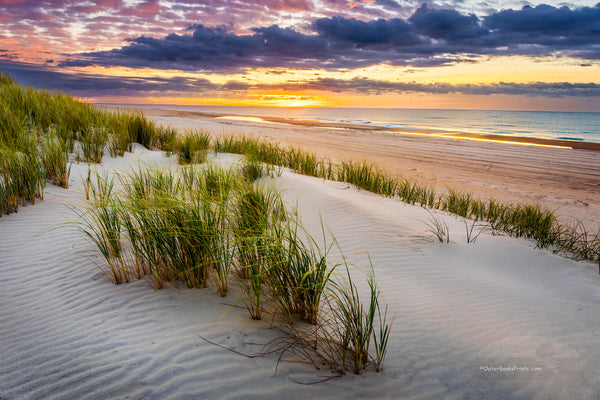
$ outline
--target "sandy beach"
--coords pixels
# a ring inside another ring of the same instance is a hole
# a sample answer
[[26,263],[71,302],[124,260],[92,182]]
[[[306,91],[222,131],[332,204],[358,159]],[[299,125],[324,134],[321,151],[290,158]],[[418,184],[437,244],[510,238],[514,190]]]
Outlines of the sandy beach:
[[583,142],[480,135],[454,134],[443,135],[438,132],[417,132],[373,126],[312,121],[287,120],[283,118],[250,118],[246,120],[234,116],[165,110],[144,109],[144,114],[162,124],[175,126],[181,129],[203,129],[218,133],[242,133],[300,147],[325,157],[341,160],[368,160],[394,175],[423,182],[442,190],[449,187],[474,193],[483,198],[493,197],[506,202],[538,204],[556,212],[567,224],[582,221],[589,230],[595,232],[600,225],[600,144]]
[[[450,244],[438,243],[428,231],[429,211],[357,189],[344,183],[325,181],[283,170],[281,176],[261,178],[260,184],[281,189],[288,204],[296,206],[306,230],[319,239],[323,222],[350,261],[367,272],[369,254],[393,327],[384,370],[328,379],[332,372],[286,358],[278,364],[278,353],[251,359],[206,342],[202,337],[245,354],[259,353],[265,343],[281,334],[266,321],[253,321],[239,303],[242,293],[234,288],[224,299],[210,289],[187,289],[183,284],[156,292],[143,280],[115,286],[98,271],[101,255],[72,224],[85,201],[83,182],[88,165],[73,164],[68,191],[49,185],[43,201],[0,219],[0,315],[0,399],[281,399],[330,398],[427,399],[591,399],[600,396],[600,278],[596,264],[572,261],[536,247],[533,242],[500,236],[483,231],[475,243],[467,243],[463,220],[436,212],[450,227]],[[536,147],[348,129],[322,128],[198,117],[153,114],[158,122],[184,128],[201,128],[221,132],[242,132],[300,146],[340,159],[364,157],[395,173],[441,186],[447,185],[516,201],[530,200],[556,208],[564,215],[596,222],[600,203],[597,194],[600,171],[600,152],[591,150]],[[177,170],[177,162],[163,153],[137,146],[122,158],[105,157],[103,163],[91,167],[105,174],[124,173],[141,164]],[[210,162],[226,165],[238,162],[240,156],[219,155]],[[358,279],[361,292],[367,290],[365,279]],[[358,267],[354,272],[357,277],[365,277]]]
[[521,0],[500,1],[452,0],[421,2],[390,0],[242,0],[12,1],[0,2],[0,400],[600,400],[600,0],[561,1]]

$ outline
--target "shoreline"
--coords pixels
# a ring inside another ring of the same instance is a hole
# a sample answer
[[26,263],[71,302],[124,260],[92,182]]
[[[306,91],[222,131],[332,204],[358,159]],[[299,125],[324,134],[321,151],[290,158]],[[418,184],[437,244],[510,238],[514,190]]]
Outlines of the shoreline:
[[366,160],[398,178],[414,180],[442,191],[452,188],[462,192],[469,192],[482,199],[493,198],[506,203],[538,204],[554,212],[565,223],[572,224],[583,223],[589,231],[596,232],[600,226],[600,144],[582,142],[541,139],[517,141],[514,137],[497,137],[492,135],[442,135],[435,131],[422,132],[352,124],[317,121],[294,120],[276,117],[264,117],[249,120],[220,118],[229,115],[192,112],[122,107],[129,110],[138,110],[159,124],[172,126],[181,131],[188,129],[201,129],[218,134],[244,134],[301,148],[333,161],[351,160],[355,161]]
[[292,118],[269,116],[246,115],[230,113],[211,113],[196,111],[188,111],[141,107],[137,105],[110,105],[98,104],[99,107],[111,109],[125,109],[139,111],[150,117],[164,117],[175,116],[185,118],[224,119],[241,121],[245,119],[249,122],[273,123],[277,124],[332,129],[345,129],[416,135],[433,136],[442,138],[489,141],[514,144],[577,149],[600,151],[600,143],[575,140],[538,138],[523,136],[517,136],[493,134],[485,134],[449,131],[428,129],[415,129],[356,123]]

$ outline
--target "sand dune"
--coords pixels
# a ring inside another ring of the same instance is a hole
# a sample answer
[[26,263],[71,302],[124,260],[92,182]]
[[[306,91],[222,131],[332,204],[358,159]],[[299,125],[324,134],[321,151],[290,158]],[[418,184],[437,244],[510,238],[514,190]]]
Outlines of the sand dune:
[[[376,277],[394,321],[384,372],[378,374],[372,371],[315,383],[332,373],[304,364],[282,362],[277,366],[278,354],[249,359],[205,342],[197,335],[247,354],[260,352],[264,343],[280,334],[265,322],[251,320],[245,308],[231,307],[242,295],[235,289],[225,299],[207,290],[180,287],[155,291],[143,280],[116,287],[95,268],[101,260],[93,246],[67,222],[77,217],[74,209],[84,203],[81,178],[87,174],[87,165],[73,165],[70,190],[48,186],[44,201],[0,219],[0,367],[0,399],[198,399],[330,398],[435,399],[588,399],[600,397],[600,278],[594,265],[569,260],[538,249],[530,242],[482,233],[474,244],[466,244],[464,222],[452,216],[436,214],[450,225],[451,244],[435,243],[425,223],[430,216],[426,210],[364,192],[339,182],[329,182],[284,171],[279,178],[262,178],[262,184],[280,187],[289,203],[296,204],[304,226],[318,239],[322,220],[350,261],[368,271],[368,253],[372,258]],[[98,170],[123,172],[140,162],[171,168],[176,164],[163,154],[135,147],[135,153],[119,159],[106,158]]]
[[591,143],[478,135],[461,135],[465,137],[513,141],[517,139],[538,144],[570,146],[574,149],[543,147],[534,147],[516,144],[458,139],[453,135],[415,135],[405,130],[362,125],[289,120],[281,118],[268,118],[269,122],[278,122],[278,124],[215,118],[209,114],[143,109],[145,115],[161,123],[184,128],[202,128],[218,133],[243,133],[301,147],[326,157],[341,160],[357,160],[366,159],[377,164],[392,174],[424,182],[441,190],[449,187],[472,192],[483,198],[492,197],[507,202],[539,204],[557,213],[566,223],[573,223],[577,220],[583,221],[589,230],[595,231],[600,225],[600,144]]

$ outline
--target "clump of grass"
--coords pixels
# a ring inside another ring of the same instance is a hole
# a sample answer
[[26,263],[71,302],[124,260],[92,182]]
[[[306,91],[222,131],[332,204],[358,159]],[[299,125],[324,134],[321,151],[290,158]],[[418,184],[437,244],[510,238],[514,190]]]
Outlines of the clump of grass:
[[70,172],[69,155],[66,143],[62,138],[50,132],[42,138],[40,146],[47,178],[54,184],[61,187],[68,188]]
[[600,230],[594,233],[588,231],[581,221],[576,221],[575,225],[559,225],[553,232],[555,239],[553,245],[554,252],[564,253],[576,260],[590,260],[598,264],[600,274]]
[[202,193],[206,193],[211,199],[219,201],[227,201],[230,197],[233,191],[243,190],[240,177],[231,171],[209,165],[202,169],[201,178],[199,187]]
[[[462,222],[464,222],[466,231],[466,240],[468,244],[475,243],[478,238],[485,228],[485,225],[481,225],[477,220],[474,220],[469,224],[466,219]],[[479,229],[478,231],[474,231],[477,226]]]
[[176,129],[172,127],[159,126],[157,127],[156,136],[154,142],[156,148],[169,152],[175,151],[178,135],[178,133]]
[[375,315],[377,309],[376,292],[371,288],[371,300],[366,307],[362,304],[356,285],[352,280],[348,267],[346,271],[347,280],[342,283],[334,283],[332,293],[333,298],[337,307],[337,316],[343,328],[342,333],[342,371],[346,370],[349,363],[353,365],[353,370],[355,374],[359,374],[361,370],[366,368],[366,366],[369,361],[369,348],[373,334]]
[[242,279],[242,287],[246,293],[246,306],[253,319],[261,319],[262,313],[261,299],[263,294],[263,285],[269,270],[272,266],[271,261],[275,246],[281,240],[276,235],[281,231],[276,228],[278,224],[283,218],[283,204],[278,192],[266,189],[261,189],[250,185],[238,195],[235,219],[236,223],[235,230],[239,267],[239,274]]
[[158,128],[154,121],[146,119],[140,111],[136,113],[120,113],[116,115],[120,121],[121,125],[120,129],[125,130],[128,134],[132,141],[140,144],[148,148],[158,148],[159,144],[157,132]]
[[[88,218],[82,229],[96,244],[105,258],[109,273],[117,283],[126,282],[133,276],[140,277],[150,273],[156,288],[163,288],[169,281],[180,280],[190,287],[207,287],[211,272],[215,270],[221,294],[226,294],[229,269],[234,261],[234,247],[231,231],[229,194],[233,185],[231,175],[227,172],[219,172],[211,168],[199,170],[188,167],[180,177],[169,171],[141,169],[120,177],[119,183],[124,188],[121,193],[113,193],[113,184],[101,179],[91,186],[92,200]],[[211,178],[220,175],[213,184],[206,184]]]
[[470,193],[464,193],[457,191],[453,189],[449,189],[447,194],[444,197],[444,204],[442,205],[442,209],[465,218],[469,217],[473,201],[472,194]]
[[88,163],[101,163],[106,145],[108,141],[108,132],[106,128],[98,127],[91,127],[93,126],[87,128],[84,132],[80,132],[77,137],[79,141],[83,155],[83,160]]
[[206,161],[207,152],[210,145],[210,134],[202,131],[189,131],[181,138],[179,140],[177,144],[177,150],[179,163],[183,164],[198,163],[202,163]]
[[81,216],[81,221],[76,225],[97,247],[104,259],[108,268],[104,273],[117,284],[121,284],[130,280],[129,271],[126,264],[126,260],[123,256],[122,240],[121,233],[122,229],[120,207],[120,202],[112,198],[114,183],[113,179],[96,175],[96,185],[91,186],[92,199],[86,213]]
[[377,290],[373,275],[369,279],[369,284],[372,294],[375,290],[375,295],[371,298],[377,300],[378,328],[374,333],[374,342],[376,354],[376,372],[381,372],[387,351],[392,324],[387,322],[387,314],[388,308],[386,304],[383,314],[381,312],[381,307],[379,301],[379,293]]
[[249,182],[253,182],[262,177],[265,172],[265,168],[261,162],[257,160],[255,156],[248,156],[245,160],[243,166],[242,164],[241,172],[244,178]]
[[121,129],[117,129],[110,136],[108,140],[108,150],[111,157],[123,157],[126,151],[132,151],[132,144],[133,140],[130,134],[127,130]]
[[425,185],[405,179],[404,179],[399,182],[396,196],[403,201],[409,204],[418,204],[428,208],[437,208],[439,205],[439,200],[435,191]]
[[543,210],[536,206],[530,205],[520,205],[513,208],[508,215],[507,232],[513,236],[518,237],[522,237],[535,240],[541,248],[548,247],[554,243],[553,233],[552,230],[554,225],[558,222],[556,217],[551,211]]
[[[350,370],[358,375],[372,363],[378,373],[382,370],[388,347],[391,325],[387,320],[387,307],[382,310],[380,299],[381,294],[375,281],[372,265],[370,274],[367,279],[368,289],[368,302],[364,302],[352,277],[349,264],[344,260],[345,273],[330,280],[325,303],[327,311],[320,316],[315,329],[309,330],[302,327],[293,328],[292,332],[295,338],[302,344],[304,351],[302,355],[315,363],[316,358],[334,368],[338,372],[343,374]],[[312,337],[313,343],[306,340]],[[374,357],[371,345],[375,348]]]
[[208,248],[214,269],[215,280],[219,294],[223,297],[228,293],[230,272],[235,262],[235,251],[236,249],[235,238],[230,229],[229,222],[229,215],[228,206],[226,201],[217,201],[205,206],[205,211],[204,215],[208,228],[210,229]]
[[358,187],[389,197],[393,197],[397,195],[398,189],[398,182],[392,177],[379,170],[373,165],[366,162],[356,163],[343,161],[338,167],[336,174],[336,180],[351,183]]
[[449,243],[450,241],[449,227],[442,217],[436,215],[430,212],[429,213],[429,220],[425,223],[429,227],[428,232],[432,233],[438,240],[439,242],[444,243]]
[[29,202],[34,204],[37,198],[43,198],[43,191],[46,181],[46,173],[43,166],[36,153],[18,151],[0,148],[0,215],[13,213],[18,211],[19,206],[24,206]]
[[137,143],[149,149],[161,149],[170,152],[176,151],[178,135],[176,129],[159,125],[155,122],[145,117],[141,112],[105,111],[101,126],[106,127],[111,134],[111,139],[109,143],[109,150],[112,156],[122,156],[124,152],[131,150],[131,143]]
[[327,179],[333,179],[334,175],[333,167],[331,161],[317,157],[316,155],[294,147],[284,148],[277,144],[265,140],[261,140],[247,136],[222,136],[215,139],[213,147],[216,152],[223,152],[243,154],[252,158],[255,160],[272,165],[277,165],[293,169],[296,172],[311,176],[321,177]]
[[[277,236],[281,239],[275,249],[274,263],[269,271],[268,278],[273,297],[285,314],[290,318],[296,316],[310,324],[317,324],[321,300],[330,277],[335,268],[329,266],[326,255],[316,251],[312,245],[308,246],[300,239],[299,232],[300,226],[297,219],[291,224],[285,225],[282,233]],[[308,234],[309,240],[313,240]]]

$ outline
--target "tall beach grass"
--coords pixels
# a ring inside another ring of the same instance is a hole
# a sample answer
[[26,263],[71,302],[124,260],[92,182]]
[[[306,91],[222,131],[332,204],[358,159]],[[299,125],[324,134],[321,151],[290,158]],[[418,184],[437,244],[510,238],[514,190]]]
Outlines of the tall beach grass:
[[112,156],[122,156],[126,150],[131,150],[131,142],[137,142],[147,147],[171,149],[175,147],[177,132],[173,129],[159,126],[138,113],[103,110],[64,94],[20,86],[8,75],[0,73],[0,215],[18,211],[18,207],[33,203],[42,198],[47,179],[56,185],[67,188],[69,184],[70,162],[82,160],[88,163],[100,163],[107,148]]
[[[355,321],[346,309],[360,301],[356,287],[348,277],[349,285],[340,285],[331,277],[336,267],[329,264],[327,254],[318,249],[315,241],[302,227],[296,215],[288,211],[279,193],[248,181],[239,167],[227,170],[208,165],[188,165],[178,173],[156,169],[140,168],[114,178],[96,175],[90,182],[90,200],[76,225],[97,248],[103,259],[101,267],[106,276],[118,284],[145,277],[157,290],[179,280],[189,287],[204,288],[209,287],[224,297],[233,276],[244,292],[243,300],[252,319],[262,319],[266,313],[285,321],[289,334],[297,340],[300,332],[306,337],[300,341],[336,349],[337,355],[326,358],[332,367],[344,373],[348,368],[338,362],[350,353],[359,367],[350,368],[358,374],[372,363],[379,372],[382,366],[390,326],[382,321],[384,331],[378,333],[374,327],[375,311],[380,313],[374,280],[370,277],[371,295],[368,320]],[[302,328],[305,324],[319,331],[325,329],[348,334],[328,337],[312,335],[311,330]],[[359,349],[354,335],[351,343],[344,343],[346,336],[363,327],[368,331],[361,334]],[[369,356],[368,345],[375,345],[377,357]],[[321,315],[337,315],[333,320]]]
[[219,136],[214,139],[213,147],[216,152],[228,152],[248,155],[264,163],[287,167],[299,173],[320,178],[351,183],[357,187],[411,204],[420,205],[427,208],[447,212],[477,221],[479,227],[486,225],[494,232],[532,240],[539,246],[578,260],[587,260],[597,263],[600,271],[600,227],[596,232],[590,231],[579,222],[569,225],[559,220],[553,212],[534,204],[520,204],[502,203],[493,198],[485,199],[478,198],[472,193],[458,191],[450,188],[443,192],[418,182],[407,179],[394,177],[374,165],[364,161],[359,162],[349,161],[334,162],[298,148],[282,146],[276,143],[248,136]]

